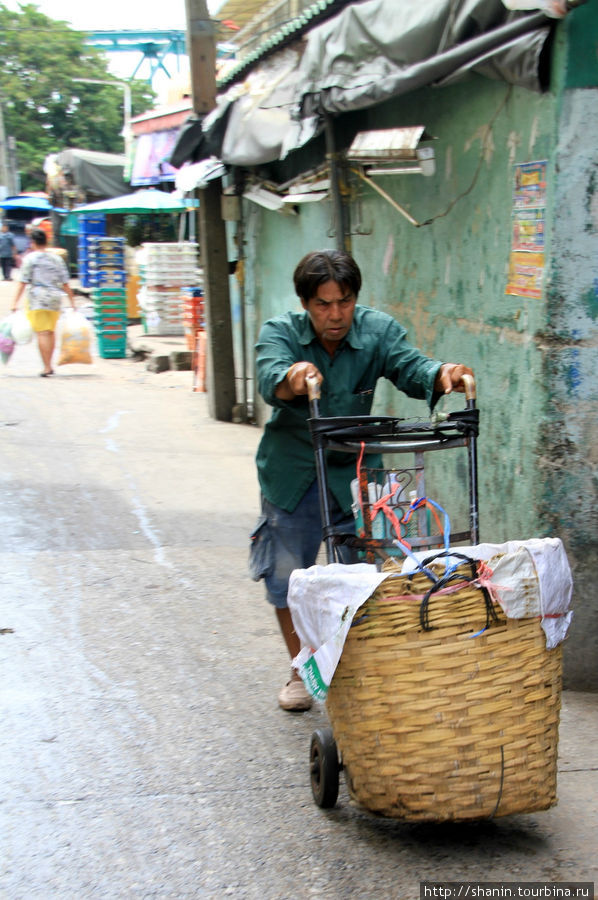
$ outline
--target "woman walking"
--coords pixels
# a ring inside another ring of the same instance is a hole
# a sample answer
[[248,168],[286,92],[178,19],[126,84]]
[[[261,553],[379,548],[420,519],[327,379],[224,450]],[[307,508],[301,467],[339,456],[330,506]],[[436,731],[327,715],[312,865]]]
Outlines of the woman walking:
[[52,358],[55,347],[55,329],[61,311],[62,293],[68,294],[72,308],[76,309],[74,296],[68,281],[68,271],[65,263],[58,255],[48,251],[46,233],[40,229],[33,229],[31,233],[32,250],[24,257],[20,275],[20,283],[16,292],[13,304],[13,313],[17,310],[19,302],[27,283],[26,313],[33,329],[37,335],[39,351],[42,359],[43,369],[41,377],[53,376]]

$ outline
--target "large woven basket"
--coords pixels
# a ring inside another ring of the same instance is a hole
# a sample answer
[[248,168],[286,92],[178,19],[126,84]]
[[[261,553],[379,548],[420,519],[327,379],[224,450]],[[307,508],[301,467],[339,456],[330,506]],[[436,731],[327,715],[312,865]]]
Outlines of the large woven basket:
[[561,647],[547,651],[539,619],[507,619],[497,605],[498,620],[487,626],[486,598],[480,589],[465,583],[448,596],[432,595],[429,602],[429,632],[420,623],[420,601],[432,582],[419,572],[411,578],[396,575],[386,580],[357,612],[328,693],[327,708],[352,799],[372,812],[406,821],[441,821],[477,819],[547,809],[556,802],[556,773],[562,663]]

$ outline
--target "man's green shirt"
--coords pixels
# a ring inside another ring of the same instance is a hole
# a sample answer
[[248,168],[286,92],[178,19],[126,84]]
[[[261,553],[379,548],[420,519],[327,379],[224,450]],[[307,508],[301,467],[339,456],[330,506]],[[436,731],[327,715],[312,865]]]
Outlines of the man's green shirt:
[[[410,397],[424,399],[432,406],[434,380],[442,362],[430,359],[408,343],[405,329],[386,313],[357,305],[350,331],[331,358],[316,337],[307,312],[290,312],[267,321],[261,329],[256,347],[258,389],[264,400],[274,408],[270,421],[266,425],[256,456],[259,483],[264,496],[275,505],[292,512],[316,477],[314,454],[307,421],[310,415],[307,397],[303,396],[285,402],[275,397],[275,390],[294,362],[311,361],[325,378],[321,387],[320,413],[323,417],[365,415],[370,414],[376,383],[383,376]],[[329,487],[344,511],[351,513],[350,483],[355,471],[355,459],[348,453],[346,462],[331,462],[328,466]]]

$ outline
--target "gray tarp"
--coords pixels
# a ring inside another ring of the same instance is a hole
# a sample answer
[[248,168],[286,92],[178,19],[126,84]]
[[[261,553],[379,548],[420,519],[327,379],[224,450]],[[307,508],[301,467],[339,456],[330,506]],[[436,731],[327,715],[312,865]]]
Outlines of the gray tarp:
[[73,184],[87,192],[92,192],[103,198],[117,197],[128,192],[129,186],[123,180],[125,157],[120,155],[77,149],[68,149],[56,154],[55,160],[61,171]]
[[288,49],[267,59],[253,69],[242,85],[235,85],[219,98],[219,105],[202,123],[203,136],[194,149],[193,159],[202,159],[201,140],[206,142],[224,114],[229,116],[219,157],[226,165],[257,166],[280,158],[303,145],[321,130],[325,113],[337,114],[367,107],[428,85],[439,85],[472,71],[537,91],[543,90],[540,77],[540,55],[551,30],[550,20],[542,13],[512,13],[498,0],[367,0],[349,6],[307,33],[303,54]]
[[509,13],[499,0],[468,0],[456,6],[451,0],[407,0],[398,7],[393,0],[370,0],[347,8],[340,14],[311,31],[297,74],[302,86],[301,113],[307,115],[323,111],[335,113],[359,109],[439,81],[459,71],[474,70],[537,91],[541,89],[538,71],[539,53],[548,35],[550,26],[544,14],[521,15]]

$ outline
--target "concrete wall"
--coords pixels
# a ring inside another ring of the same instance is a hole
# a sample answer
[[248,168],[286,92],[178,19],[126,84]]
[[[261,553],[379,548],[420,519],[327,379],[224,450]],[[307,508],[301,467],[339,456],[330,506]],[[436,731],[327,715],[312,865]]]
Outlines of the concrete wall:
[[[435,136],[436,174],[429,178],[416,175],[385,177],[377,182],[420,223],[434,221],[417,228],[355,176],[350,179],[351,248],[364,274],[364,286],[359,302],[388,311],[406,326],[413,342],[430,356],[469,363],[476,373],[482,428],[479,441],[481,538],[498,541],[554,534],[563,537],[571,554],[577,586],[575,624],[565,650],[566,681],[573,687],[598,689],[593,649],[598,633],[597,600],[590,587],[596,570],[596,396],[594,381],[598,304],[596,159],[593,140],[598,124],[598,102],[593,91],[564,89],[565,33],[555,51],[555,88],[544,96],[472,75],[459,84],[417,92],[337,122],[337,137],[341,146],[356,130],[422,124]],[[295,263],[308,250],[335,245],[330,203],[304,204],[295,217],[246,206],[246,291],[251,344],[263,319],[298,305],[290,281]],[[542,299],[506,295],[515,163],[547,160],[548,202],[546,212],[547,261]],[[465,463],[446,464],[439,453],[429,493],[460,515],[464,505]],[[426,411],[382,383],[376,393],[375,410],[414,416]],[[451,398],[448,409],[461,405]],[[257,405],[261,419],[267,411]]]
[[[598,398],[596,375],[598,368],[598,147],[595,137],[598,132],[598,90],[595,86],[597,71],[594,53],[594,87],[570,88],[568,84],[577,82],[583,74],[575,68],[566,72],[559,113],[559,129],[555,160],[558,177],[556,181],[550,279],[547,289],[547,322],[543,340],[547,389],[547,418],[540,455],[545,487],[543,511],[552,533],[563,536],[574,574],[576,603],[575,624],[566,659],[568,678],[577,687],[594,689],[598,688],[598,606],[596,584],[598,569]],[[598,26],[593,23],[594,51],[598,43]]]

